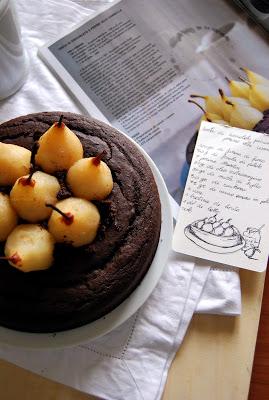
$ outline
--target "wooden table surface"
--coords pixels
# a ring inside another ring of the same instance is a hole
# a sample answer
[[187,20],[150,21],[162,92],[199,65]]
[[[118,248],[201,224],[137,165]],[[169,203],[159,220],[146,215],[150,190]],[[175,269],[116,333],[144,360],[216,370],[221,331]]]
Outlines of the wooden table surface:
[[[250,377],[251,379],[251,386],[248,400],[269,400],[269,279],[266,280],[260,326],[252,378],[251,372],[259,320],[265,274],[260,274],[241,270],[242,300],[243,309],[241,317],[229,317],[209,315],[195,315],[192,321],[184,341],[177,354],[170,369],[164,394],[162,400],[247,400],[248,396]],[[0,361],[0,398],[4,400],[93,400],[93,397],[36,375],[3,361]]]
[[260,321],[257,341],[254,361],[249,394],[249,400],[262,400],[269,399],[269,274],[268,272],[265,281],[261,315]]

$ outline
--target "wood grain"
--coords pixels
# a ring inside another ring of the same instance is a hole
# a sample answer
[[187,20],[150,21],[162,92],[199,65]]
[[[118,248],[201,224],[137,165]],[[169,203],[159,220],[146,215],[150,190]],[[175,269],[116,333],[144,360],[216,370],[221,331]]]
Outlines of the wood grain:
[[[170,369],[163,399],[168,400],[182,399],[187,400],[247,400],[259,320],[264,280],[264,274],[259,274],[248,271],[241,271],[242,296],[243,308],[241,317],[229,317],[210,315],[195,315],[192,321],[184,341],[177,354]],[[51,381],[3,361],[0,361],[0,398],[7,400],[92,400],[96,398],[71,388]],[[269,400],[268,382],[269,348],[269,283],[267,279],[258,341],[249,400]]]
[[[250,271],[240,270],[242,293],[242,315],[238,317],[233,317],[210,315],[195,315],[185,338],[170,369],[164,395],[162,400],[173,400],[177,399],[192,400],[247,400],[259,320],[265,274],[255,273]],[[255,400],[265,400],[256,396]]]
[[267,272],[264,289],[263,300],[260,321],[258,334],[254,360],[253,367],[250,389],[249,394],[249,400],[269,400],[269,275]]

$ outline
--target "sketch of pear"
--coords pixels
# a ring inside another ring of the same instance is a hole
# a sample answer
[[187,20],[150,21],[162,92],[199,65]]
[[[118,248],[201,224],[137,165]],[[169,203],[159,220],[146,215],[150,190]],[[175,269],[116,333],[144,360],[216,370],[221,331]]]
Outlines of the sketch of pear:
[[203,226],[203,231],[207,232],[209,233],[213,231],[213,227],[211,223],[207,222],[209,223],[205,223]]
[[220,236],[222,236],[224,231],[223,227],[220,225],[214,229],[214,234]]
[[198,229],[201,229],[202,228],[204,224],[204,220],[199,220],[201,221],[198,221],[196,225]]
[[233,227],[231,226],[227,227],[224,231],[223,236],[232,236],[234,233]]
[[222,219],[220,219],[220,220],[213,223],[213,229],[215,229],[221,225]]
[[223,230],[224,229],[225,229],[229,227],[230,225],[230,223],[231,219],[226,220],[228,221],[222,223]]
[[214,216],[210,217],[209,216],[208,222],[214,224],[216,221],[216,213]]

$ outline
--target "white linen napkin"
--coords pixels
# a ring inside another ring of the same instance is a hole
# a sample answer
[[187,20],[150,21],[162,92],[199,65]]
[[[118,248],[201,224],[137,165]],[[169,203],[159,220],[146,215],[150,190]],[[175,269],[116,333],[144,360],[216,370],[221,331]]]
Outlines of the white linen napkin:
[[[170,364],[184,337],[189,323],[200,299],[205,312],[206,294],[201,295],[205,288],[204,283],[210,272],[206,264],[198,268],[194,267],[194,258],[180,255],[172,252],[169,261],[157,286],[147,301],[130,319],[113,331],[88,343],[70,348],[55,350],[28,350],[4,346],[0,346],[0,357],[17,365],[48,378],[104,399],[157,400],[161,398]],[[226,293],[231,281],[224,273],[221,286],[226,288]],[[208,306],[215,304],[215,300],[209,300]],[[241,298],[238,292],[234,299]],[[233,311],[238,311],[238,303]]]
[[[215,313],[238,315],[241,311],[241,298],[239,277],[236,270],[211,269],[208,265],[194,265],[194,260],[171,252],[170,259],[158,285],[148,300],[135,315],[118,328],[106,335],[83,345],[67,349],[48,351],[29,350],[0,346],[0,357],[51,379],[105,399],[159,399],[162,394],[168,370],[172,360],[184,337],[186,330],[194,312]],[[0,103],[1,120],[6,120],[22,114],[47,110],[64,110],[72,112],[85,113],[78,103],[63,88],[54,76],[37,57],[37,48],[66,30],[67,26],[80,22],[82,18],[91,14],[89,10],[69,0],[38,2],[34,0],[18,0],[16,4],[22,28],[23,39],[29,55],[30,63],[29,78],[19,92]]]

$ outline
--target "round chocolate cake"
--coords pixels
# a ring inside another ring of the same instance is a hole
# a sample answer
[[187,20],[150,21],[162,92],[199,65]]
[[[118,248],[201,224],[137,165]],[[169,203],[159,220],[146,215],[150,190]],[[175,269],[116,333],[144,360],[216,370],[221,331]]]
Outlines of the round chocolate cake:
[[[101,215],[101,221],[96,238],[91,244],[76,248],[66,244],[56,244],[53,265],[47,270],[24,273],[13,267],[5,260],[0,260],[0,325],[17,330],[29,332],[52,332],[70,329],[86,324],[103,316],[112,310],[125,300],[139,284],[150,267],[159,241],[161,214],[159,195],[150,167],[135,145],[113,128],[98,121],[73,113],[45,112],[23,116],[0,124],[0,141],[32,149],[33,145],[48,128],[64,114],[63,121],[78,137],[83,145],[84,157],[96,156],[105,150],[104,161],[110,168],[113,178],[113,190],[105,200],[94,201]],[[66,182],[66,171],[61,171],[54,174],[60,183],[61,189],[58,194],[59,200],[73,196]],[[0,187],[0,192],[9,193],[11,187]],[[4,243],[0,243],[0,253],[4,254]],[[46,227],[47,221],[41,222]]]

